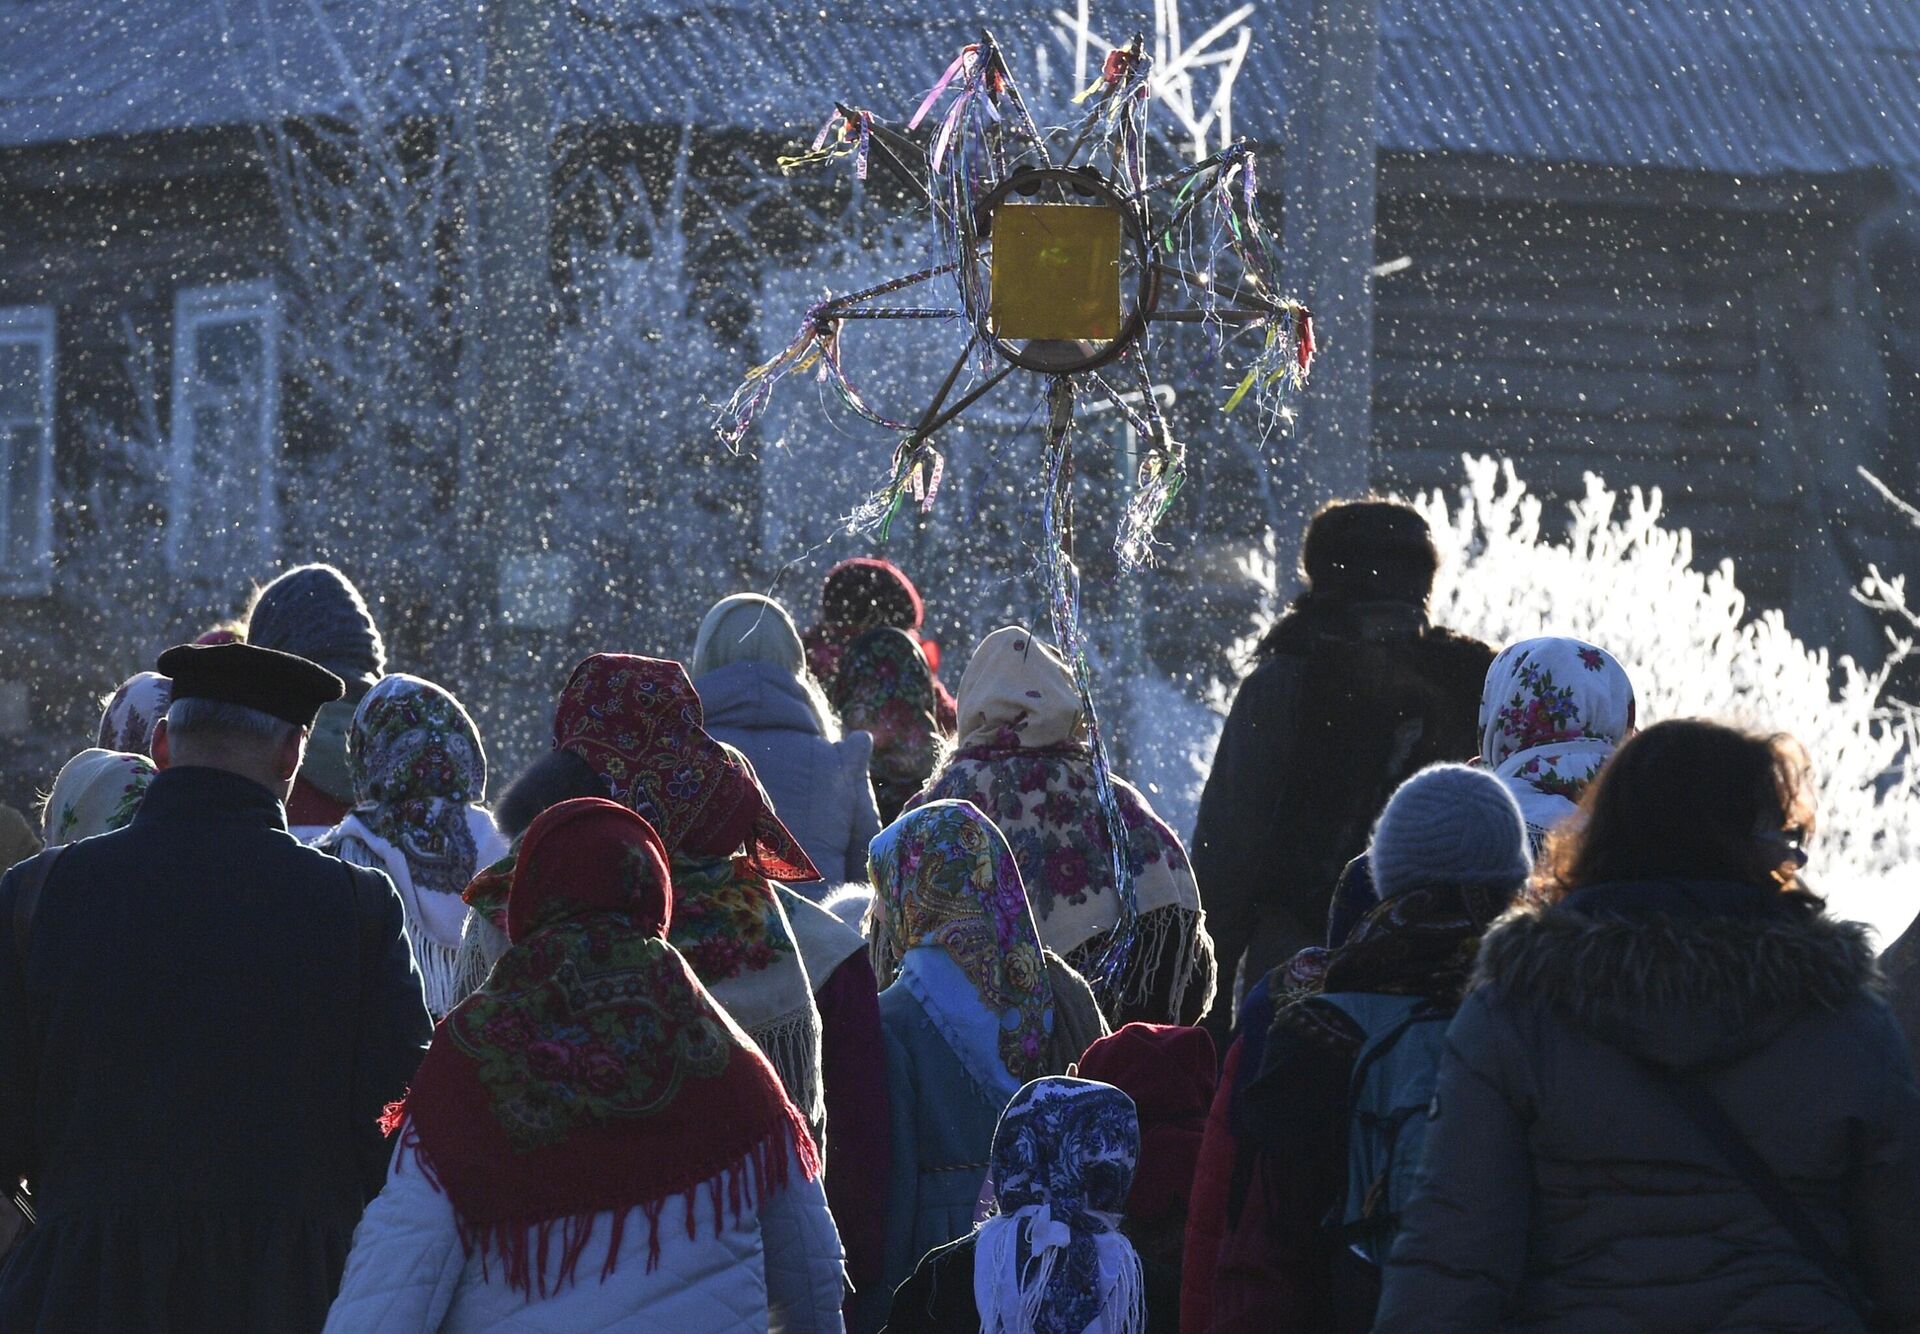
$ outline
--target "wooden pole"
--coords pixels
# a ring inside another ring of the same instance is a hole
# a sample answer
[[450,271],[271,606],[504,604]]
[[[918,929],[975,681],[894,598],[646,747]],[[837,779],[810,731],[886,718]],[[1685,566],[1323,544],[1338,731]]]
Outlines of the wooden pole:
[[[1361,495],[1370,485],[1372,451],[1373,309],[1372,273],[1376,209],[1376,88],[1379,53],[1378,0],[1286,0],[1286,110],[1282,175],[1284,289],[1310,305],[1321,351],[1281,456],[1282,498],[1304,516],[1328,499]],[[1290,547],[1300,533],[1280,533],[1284,572],[1293,569]]]
[[555,554],[552,540],[558,454],[551,247],[550,157],[553,113],[548,0],[482,0],[470,32],[485,59],[474,95],[474,166],[464,260],[466,275],[461,367],[462,443],[460,501],[464,539],[462,675],[483,718],[482,731],[503,777],[513,773],[538,750],[539,719],[549,714],[559,665],[545,662],[572,610],[553,601],[571,584],[562,556]]

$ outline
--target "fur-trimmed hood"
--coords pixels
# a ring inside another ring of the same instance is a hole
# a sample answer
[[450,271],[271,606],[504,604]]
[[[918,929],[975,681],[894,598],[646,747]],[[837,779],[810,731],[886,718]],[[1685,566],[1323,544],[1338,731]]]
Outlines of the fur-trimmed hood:
[[1665,1065],[1685,1067],[1734,1059],[1763,1045],[1790,1021],[1811,1010],[1836,1010],[1882,989],[1866,927],[1830,917],[1810,904],[1746,886],[1677,881],[1667,885],[1593,886],[1556,905],[1525,904],[1509,912],[1484,938],[1473,985],[1491,987],[1505,1000],[1547,1008],[1595,1036]]

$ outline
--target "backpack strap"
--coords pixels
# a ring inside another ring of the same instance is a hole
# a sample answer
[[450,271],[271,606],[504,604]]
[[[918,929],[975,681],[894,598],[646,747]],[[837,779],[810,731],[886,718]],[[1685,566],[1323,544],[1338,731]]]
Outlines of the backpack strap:
[[1864,1289],[1855,1271],[1834,1249],[1798,1199],[1748,1141],[1698,1073],[1683,1072],[1641,1060],[1677,1106],[1712,1145],[1719,1156],[1783,1228],[1805,1255],[1842,1294],[1871,1330],[1880,1328],[1872,1299]]
[[41,894],[51,870],[65,849],[65,845],[57,845],[46,849],[21,865],[16,883],[12,909],[12,934],[15,956],[23,977],[26,968],[33,924]]

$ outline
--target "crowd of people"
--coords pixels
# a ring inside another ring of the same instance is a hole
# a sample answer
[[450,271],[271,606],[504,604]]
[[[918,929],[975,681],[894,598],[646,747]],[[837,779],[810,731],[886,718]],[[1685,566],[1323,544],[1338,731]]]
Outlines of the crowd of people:
[[259,589],[245,618],[167,650],[108,698],[93,742],[46,779],[38,822],[0,806],[0,1329],[51,1331],[623,1329],[1165,1334],[1670,1330],[1920,1330],[1920,1094],[1912,1067],[1914,935],[1877,959],[1866,927],[1834,918],[1808,883],[1815,823],[1811,760],[1790,737],[1636,714],[1632,664],[1569,634],[1492,647],[1429,622],[1436,549],[1417,512],[1371,499],[1328,506],[1303,534],[1300,594],[1262,639],[1224,725],[1189,850],[1137,785],[1098,773],[1084,700],[1060,652],[1022,625],[975,644],[949,692],[920,592],[894,564],[860,557],[830,571],[809,630],[771,598],[734,593],[689,629],[686,660],[594,652],[556,685],[548,750],[501,786],[471,713],[445,685],[394,669],[367,603],[341,570],[303,565]]

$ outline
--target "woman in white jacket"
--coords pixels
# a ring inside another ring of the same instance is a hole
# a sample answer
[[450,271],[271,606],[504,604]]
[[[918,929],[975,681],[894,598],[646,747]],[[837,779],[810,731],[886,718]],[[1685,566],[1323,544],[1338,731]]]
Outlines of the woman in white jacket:
[[394,1121],[399,1136],[387,1184],[360,1222],[328,1331],[665,1330],[683,1334],[841,1330],[842,1250],[819,1183],[817,1156],[803,1121],[765,1059],[715,1002],[665,937],[671,904],[665,854],[651,825],[612,801],[580,798],[549,809],[524,835],[505,906],[510,947],[481,989],[446,1017]]

